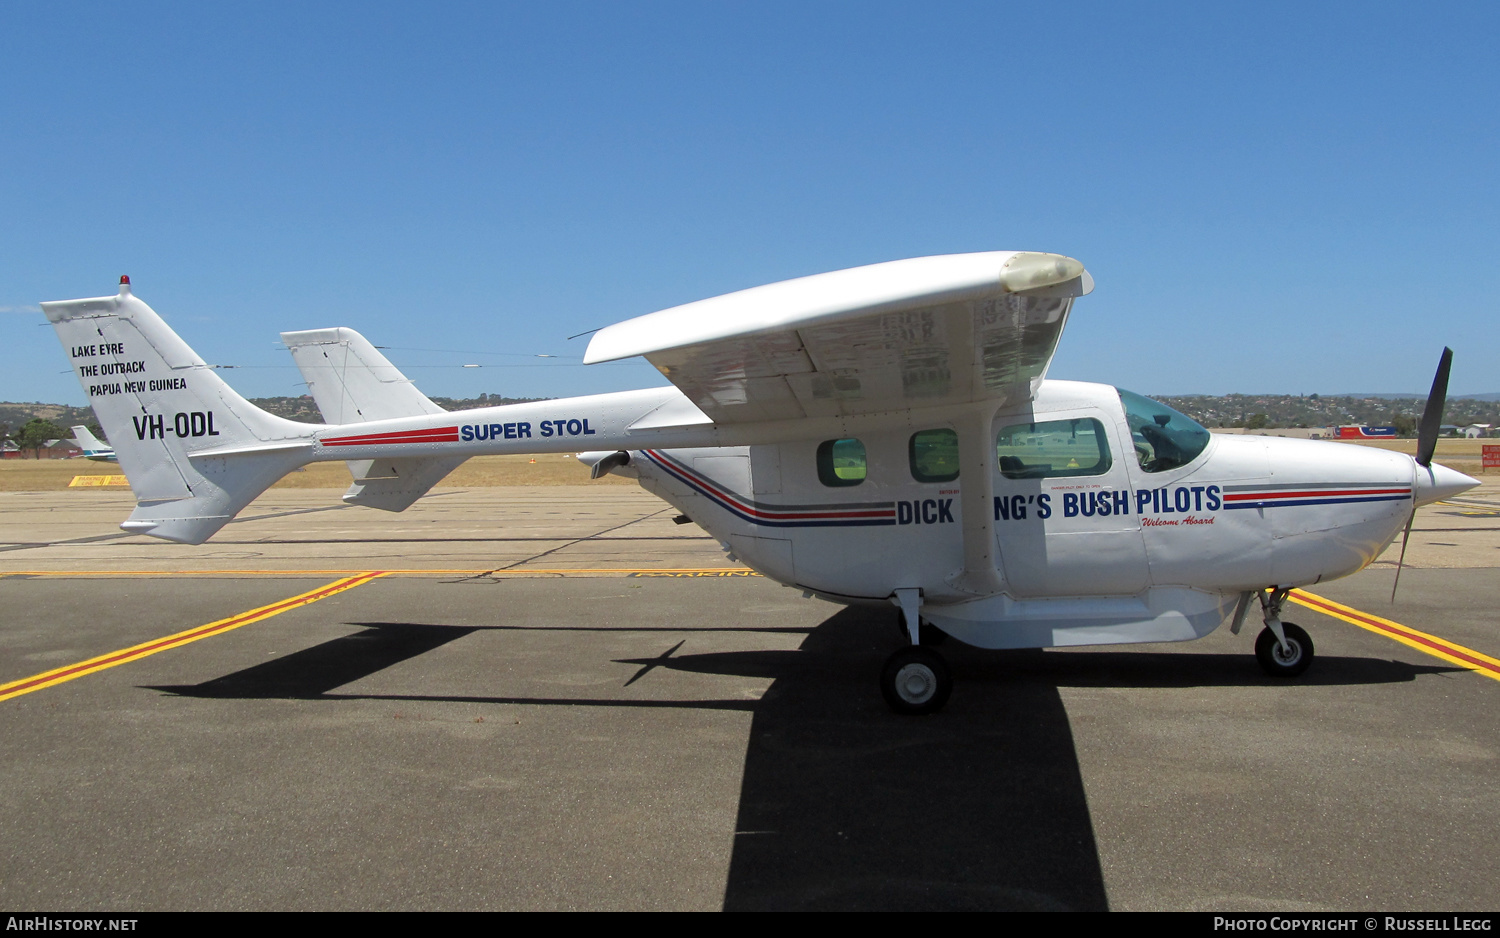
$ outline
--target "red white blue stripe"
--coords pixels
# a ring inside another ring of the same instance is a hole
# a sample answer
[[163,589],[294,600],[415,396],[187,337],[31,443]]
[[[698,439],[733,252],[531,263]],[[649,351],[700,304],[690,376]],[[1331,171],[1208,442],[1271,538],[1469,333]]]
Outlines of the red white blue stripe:
[[718,506],[752,524],[774,527],[829,527],[894,525],[896,521],[895,501],[831,505],[771,505],[753,500],[725,488],[660,451],[644,450],[642,454],[669,476],[709,499]]
[[1393,485],[1389,483],[1320,483],[1312,484],[1255,485],[1224,486],[1223,505],[1225,510],[1243,509],[1409,500],[1412,496],[1412,486]]

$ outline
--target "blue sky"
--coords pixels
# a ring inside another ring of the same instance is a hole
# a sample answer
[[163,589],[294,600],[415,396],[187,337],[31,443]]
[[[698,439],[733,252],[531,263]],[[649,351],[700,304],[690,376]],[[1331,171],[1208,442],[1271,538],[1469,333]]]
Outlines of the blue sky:
[[1499,7],[1492,4],[637,4],[86,4],[6,2],[0,14],[0,399],[85,402],[36,303],[112,292],[119,273],[209,361],[242,367],[225,376],[247,396],[303,393],[278,332],[334,325],[358,328],[433,395],[561,396],[663,383],[645,363],[590,366],[532,355],[581,356],[587,340],[567,336],[656,309],[788,277],[909,256],[994,249],[1050,250],[1082,259],[1099,285],[1075,310],[1051,373],[1157,393],[1425,391],[1443,344],[1455,347],[1453,393],[1500,392],[1494,271],[1500,254]]

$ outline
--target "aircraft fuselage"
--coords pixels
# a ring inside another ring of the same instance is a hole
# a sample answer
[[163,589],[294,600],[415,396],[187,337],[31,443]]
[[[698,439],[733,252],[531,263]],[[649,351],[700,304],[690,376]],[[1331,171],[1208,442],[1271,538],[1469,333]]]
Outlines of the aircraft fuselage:
[[1013,452],[1036,451],[1038,458],[1007,471],[1002,457],[994,471],[991,511],[1001,594],[977,597],[955,583],[963,569],[963,477],[924,482],[913,455],[914,438],[927,431],[951,428],[940,421],[864,433],[857,439],[865,454],[864,475],[855,485],[820,476],[820,440],[731,447],[632,450],[630,467],[644,487],[684,512],[745,563],[772,578],[837,601],[884,604],[897,588],[921,590],[924,617],[987,647],[1194,639],[1223,623],[1240,594],[1273,586],[1302,586],[1355,573],[1373,561],[1401,530],[1417,498],[1431,494],[1411,456],[1344,444],[1255,436],[1212,435],[1199,455],[1180,466],[1159,467],[1142,458],[1140,433],[1132,431],[1117,389],[1103,385],[1048,380],[1026,408],[999,411],[992,429]]

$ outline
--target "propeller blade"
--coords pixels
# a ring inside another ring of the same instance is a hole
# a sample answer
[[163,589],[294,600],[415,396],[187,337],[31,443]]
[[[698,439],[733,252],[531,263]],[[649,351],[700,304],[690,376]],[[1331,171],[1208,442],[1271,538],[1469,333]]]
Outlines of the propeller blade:
[[1434,454],[1446,400],[1446,396],[1452,359],[1452,349],[1445,346],[1419,426],[1419,438],[1415,461],[1424,468],[1430,466]]
[[1410,532],[1415,518],[1416,511],[1416,507],[1414,506],[1410,515],[1403,534],[1402,546],[1398,560],[1398,567],[1393,585],[1391,597],[1391,602],[1394,603],[1400,576],[1404,563],[1404,557]]

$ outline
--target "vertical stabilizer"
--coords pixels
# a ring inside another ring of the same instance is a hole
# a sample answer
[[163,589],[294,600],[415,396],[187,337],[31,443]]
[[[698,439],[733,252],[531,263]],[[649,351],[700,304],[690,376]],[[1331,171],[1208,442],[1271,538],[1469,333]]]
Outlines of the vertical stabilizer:
[[101,441],[85,426],[71,426],[74,442],[88,455],[103,452],[111,449],[108,445]]
[[315,426],[286,420],[259,410],[230,388],[150,307],[132,295],[128,278],[122,278],[119,295],[41,304],[53,325],[137,498],[138,506],[121,528],[185,543],[201,543],[275,480],[307,460]]
[[290,351],[325,421],[331,424],[346,424],[393,418],[442,413],[443,409],[430,400],[374,346],[356,330],[341,327],[281,333],[281,338]]
[[[331,424],[352,424],[387,419],[444,413],[444,409],[423,395],[412,382],[356,330],[341,327],[281,333],[281,338],[290,351],[325,421]],[[395,458],[376,460],[353,460],[346,462],[354,481],[342,499],[347,503],[393,511],[403,511],[464,461],[465,457]]]

